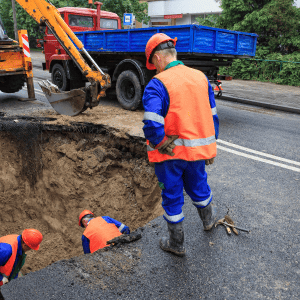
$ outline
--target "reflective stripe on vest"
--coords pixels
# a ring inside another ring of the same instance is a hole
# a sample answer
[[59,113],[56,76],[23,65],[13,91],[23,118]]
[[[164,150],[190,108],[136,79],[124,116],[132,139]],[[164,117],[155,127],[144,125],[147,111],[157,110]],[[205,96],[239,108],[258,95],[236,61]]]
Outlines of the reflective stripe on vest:
[[123,228],[124,230],[125,224],[121,224],[120,228],[119,226],[119,231],[122,232]]
[[10,276],[16,259],[18,247],[18,241],[17,239],[18,235],[7,235],[9,236],[4,236],[0,238],[0,243],[5,243],[11,245],[12,249],[12,255],[4,266],[0,266],[0,273],[4,274],[8,277]]
[[[167,70],[155,76],[155,78],[161,81],[165,87],[169,95],[170,103],[168,112],[164,120],[164,127],[166,136],[176,135],[180,136],[174,143],[176,146],[173,151],[176,155],[172,156],[164,154],[160,154],[159,151],[154,149],[149,146],[149,141],[147,141],[149,162],[160,162],[172,159],[180,159],[188,161],[192,161],[209,159],[216,156],[217,150],[213,118],[213,114],[216,114],[216,108],[211,108],[209,100],[208,85],[207,79],[202,72],[182,65],[178,65]],[[150,119],[162,123],[161,116],[154,113],[145,113],[144,118]]]
[[211,107],[212,115],[217,115],[217,111],[216,107],[212,108]]
[[193,205],[194,205],[199,208],[203,208],[205,207],[211,202],[212,198],[212,193],[210,193],[210,195],[206,200],[198,201],[192,201]]
[[98,217],[93,219],[88,223],[88,225],[83,234],[85,237],[89,239],[90,243],[90,252],[92,253],[98,250],[107,246],[106,242],[116,237],[121,235],[120,231],[119,230],[116,226],[116,225],[112,223],[107,223],[102,217]]

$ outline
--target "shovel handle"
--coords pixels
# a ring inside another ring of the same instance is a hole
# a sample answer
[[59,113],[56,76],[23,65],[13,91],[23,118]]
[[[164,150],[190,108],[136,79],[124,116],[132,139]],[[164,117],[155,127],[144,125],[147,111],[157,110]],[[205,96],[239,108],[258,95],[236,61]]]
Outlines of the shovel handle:
[[228,223],[225,221],[224,220],[223,224],[230,227],[235,228],[242,231],[250,233],[249,232],[251,231],[249,230],[235,226],[236,225],[232,225]]

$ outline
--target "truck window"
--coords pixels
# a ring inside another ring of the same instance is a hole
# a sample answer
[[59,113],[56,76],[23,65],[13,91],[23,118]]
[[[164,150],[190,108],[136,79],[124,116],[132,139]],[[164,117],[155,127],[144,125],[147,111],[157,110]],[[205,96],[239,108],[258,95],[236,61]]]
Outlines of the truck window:
[[73,15],[69,14],[69,25],[72,26],[85,27],[89,28],[93,28],[94,26],[94,24],[93,17],[84,16],[78,15]]
[[62,12],[61,15],[62,19],[64,19],[64,14]]
[[118,20],[112,19],[101,18],[100,21],[100,28],[109,29],[118,29]]

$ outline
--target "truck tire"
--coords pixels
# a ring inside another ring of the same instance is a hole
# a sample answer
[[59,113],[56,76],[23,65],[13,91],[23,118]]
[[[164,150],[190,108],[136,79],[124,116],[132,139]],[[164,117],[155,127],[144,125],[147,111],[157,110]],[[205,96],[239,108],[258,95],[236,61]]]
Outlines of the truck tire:
[[54,84],[58,86],[58,88],[62,91],[69,91],[70,89],[70,81],[67,77],[66,71],[64,70],[63,66],[57,63],[53,66],[52,71],[51,77]]
[[124,109],[131,110],[136,110],[141,103],[142,97],[142,87],[138,77],[133,71],[129,70],[125,71],[123,71],[118,77],[116,85],[116,90],[117,98],[120,104]]
[[23,75],[14,75],[6,76],[0,83],[0,90],[5,93],[15,93],[21,90],[24,85],[26,81],[26,79],[25,75],[21,74]]

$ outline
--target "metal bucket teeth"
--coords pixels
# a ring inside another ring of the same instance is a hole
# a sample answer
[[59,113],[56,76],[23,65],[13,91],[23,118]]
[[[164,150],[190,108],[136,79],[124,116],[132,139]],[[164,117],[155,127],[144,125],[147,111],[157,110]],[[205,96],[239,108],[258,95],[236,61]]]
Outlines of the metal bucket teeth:
[[82,89],[77,89],[66,92],[60,91],[57,86],[52,83],[48,80],[38,82],[46,97],[51,105],[57,113],[70,116],[75,116],[86,110],[85,102],[86,100],[86,92]]

